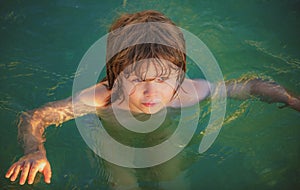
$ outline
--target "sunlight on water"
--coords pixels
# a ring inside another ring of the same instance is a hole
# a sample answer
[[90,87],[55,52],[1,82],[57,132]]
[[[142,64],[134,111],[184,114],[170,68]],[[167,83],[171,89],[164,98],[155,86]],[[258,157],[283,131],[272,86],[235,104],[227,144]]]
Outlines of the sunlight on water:
[[[109,171],[106,167],[111,165],[104,161],[87,146],[76,128],[75,121],[66,122],[58,128],[51,127],[46,130],[47,140],[46,144],[47,156],[51,164],[53,175],[51,185],[45,185],[43,176],[39,174],[32,186],[27,185],[21,186],[4,178],[5,172],[13,162],[21,157],[22,151],[17,141],[17,118],[20,112],[38,107],[48,102],[65,98],[71,95],[74,74],[83,55],[92,44],[106,33],[110,25],[117,16],[126,12],[133,12],[148,9],[155,9],[164,13],[181,27],[197,35],[210,49],[216,58],[226,80],[236,78],[244,79],[259,78],[284,84],[291,92],[300,93],[299,18],[299,1],[260,0],[256,1],[223,1],[219,0],[207,1],[160,1],[156,0],[150,1],[127,0],[119,1],[94,1],[84,2],[66,1],[39,2],[7,1],[1,2],[0,19],[1,48],[0,55],[0,89],[1,144],[2,142],[0,161],[2,165],[0,172],[0,189],[110,189],[112,172],[119,172],[123,179],[130,181],[130,171],[140,178],[132,184],[139,185],[146,189],[291,189],[299,189],[299,164],[300,146],[299,141],[300,127],[299,113],[288,108],[278,109],[279,104],[267,104],[254,99],[244,101],[236,100],[229,100],[224,124],[219,135],[210,149],[202,154],[198,154],[198,147],[204,134],[210,115],[210,99],[200,103],[200,116],[197,130],[188,147],[172,160],[156,167],[136,170],[111,166]],[[190,77],[202,77],[201,73],[191,63],[187,69]],[[166,134],[161,134],[142,142],[147,144]],[[172,115],[168,124],[177,121]],[[134,142],[142,145],[139,139]]]

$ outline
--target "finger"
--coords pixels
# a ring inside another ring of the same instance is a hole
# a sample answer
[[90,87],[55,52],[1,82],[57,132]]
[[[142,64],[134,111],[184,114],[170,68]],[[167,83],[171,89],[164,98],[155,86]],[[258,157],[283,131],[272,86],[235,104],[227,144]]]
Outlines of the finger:
[[47,163],[43,171],[44,176],[44,180],[46,183],[50,183],[52,181],[50,180],[52,175],[51,167],[49,163]]
[[10,179],[11,181],[15,181],[19,174],[21,166],[18,164],[15,168],[13,174]]
[[32,184],[34,181],[34,177],[35,179],[36,173],[37,173],[39,169],[39,165],[37,164],[33,164],[30,169],[28,179],[28,184]]
[[14,171],[15,168],[17,164],[16,163],[12,165],[8,170],[5,176],[6,178],[10,178],[10,177]]
[[26,181],[30,167],[30,163],[29,162],[25,162],[22,173],[21,174],[20,181],[20,185],[23,185]]

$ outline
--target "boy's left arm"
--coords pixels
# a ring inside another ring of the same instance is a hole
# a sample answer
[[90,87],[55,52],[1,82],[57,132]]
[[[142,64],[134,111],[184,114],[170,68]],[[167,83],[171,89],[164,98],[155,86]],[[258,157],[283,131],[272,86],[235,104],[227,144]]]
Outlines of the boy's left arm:
[[290,93],[283,87],[275,82],[265,81],[261,79],[245,79],[243,80],[232,80],[225,82],[226,87],[227,97],[239,99],[246,99],[254,97],[256,97],[263,101],[270,103],[274,103],[276,102],[283,103],[286,105],[281,107],[283,107],[288,106],[298,111],[300,111],[300,97],[296,97],[294,96]]

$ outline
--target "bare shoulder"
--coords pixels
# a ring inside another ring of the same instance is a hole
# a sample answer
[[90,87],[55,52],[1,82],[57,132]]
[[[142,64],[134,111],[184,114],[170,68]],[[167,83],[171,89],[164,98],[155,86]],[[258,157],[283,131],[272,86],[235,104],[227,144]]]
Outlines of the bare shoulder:
[[193,84],[198,97],[200,101],[206,98],[208,97],[206,96],[209,96],[211,89],[211,83],[206,80],[202,79],[194,79],[196,80],[191,80],[191,81]]
[[184,80],[180,88],[179,87],[178,95],[171,103],[171,107],[191,106],[203,100],[209,96],[210,92],[210,84],[208,81],[201,79],[184,79]]
[[110,92],[106,87],[106,83],[108,82],[103,82],[99,83],[86,89],[85,89],[79,93],[78,98],[79,100],[85,104],[90,106],[101,107],[105,105],[105,103],[106,99],[110,96]]

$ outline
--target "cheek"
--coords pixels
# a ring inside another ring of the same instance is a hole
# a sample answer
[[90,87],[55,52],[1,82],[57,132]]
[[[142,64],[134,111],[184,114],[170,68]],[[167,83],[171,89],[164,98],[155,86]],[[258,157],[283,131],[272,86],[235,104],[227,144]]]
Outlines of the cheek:
[[171,88],[165,91],[165,97],[170,99],[174,94],[175,92],[176,91],[172,88]]
[[159,88],[164,90],[161,91],[161,93],[164,98],[169,100],[173,95],[175,91],[175,87],[168,85],[164,85]]
[[127,90],[129,96],[135,96],[137,93],[136,94],[137,90],[135,89],[138,89],[134,86],[132,86],[129,90],[128,88],[128,92]]
[[123,83],[122,88],[122,90],[125,96],[130,96],[135,93],[136,89],[135,85],[128,83]]
[[139,88],[135,88],[137,87],[133,88],[129,89],[131,90],[127,90],[128,94],[127,95],[128,99],[132,100],[130,101],[135,101],[141,98],[142,94],[140,89],[139,91]]
[[177,80],[173,79],[174,80],[167,81],[167,84],[169,87],[170,88],[174,91],[178,85],[178,84]]

